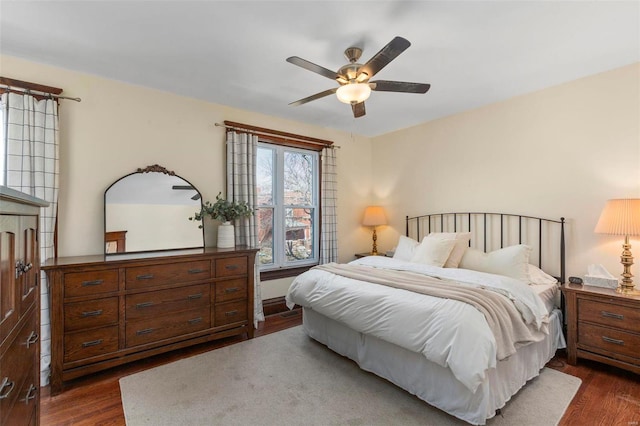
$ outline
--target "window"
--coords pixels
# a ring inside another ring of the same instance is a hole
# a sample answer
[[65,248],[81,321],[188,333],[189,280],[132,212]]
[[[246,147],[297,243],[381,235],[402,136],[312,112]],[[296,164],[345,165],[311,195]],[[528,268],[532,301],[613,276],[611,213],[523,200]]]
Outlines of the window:
[[317,151],[259,142],[258,146],[256,171],[257,177],[257,196],[258,240],[260,247],[258,258],[262,271],[306,266],[318,263],[319,229],[319,155]]

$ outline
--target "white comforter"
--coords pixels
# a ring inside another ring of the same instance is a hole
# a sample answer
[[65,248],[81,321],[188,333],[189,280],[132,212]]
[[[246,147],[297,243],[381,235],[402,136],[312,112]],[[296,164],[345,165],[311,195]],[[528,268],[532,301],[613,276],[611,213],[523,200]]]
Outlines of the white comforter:
[[[473,392],[484,381],[487,370],[496,366],[496,341],[483,315],[471,305],[453,300],[437,298],[381,285],[355,280],[312,269],[298,276],[292,284],[285,299],[290,309],[296,304],[311,309],[340,322],[359,332],[369,334],[412,351],[423,354],[427,359],[451,370],[457,379]],[[548,314],[543,302],[528,286],[517,280],[502,276],[455,268],[439,268],[382,257],[366,257],[351,263],[367,266],[410,271],[457,281],[461,285],[481,286],[500,292],[512,300],[526,322],[545,332],[548,321]]]

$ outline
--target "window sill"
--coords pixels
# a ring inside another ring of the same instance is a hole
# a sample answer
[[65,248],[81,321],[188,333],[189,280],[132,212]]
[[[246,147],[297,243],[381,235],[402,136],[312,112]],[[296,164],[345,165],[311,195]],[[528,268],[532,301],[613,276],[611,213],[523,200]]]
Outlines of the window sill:
[[260,280],[265,281],[277,279],[290,277],[294,277],[304,272],[317,265],[318,264],[313,264],[301,267],[291,268],[285,268],[260,272]]

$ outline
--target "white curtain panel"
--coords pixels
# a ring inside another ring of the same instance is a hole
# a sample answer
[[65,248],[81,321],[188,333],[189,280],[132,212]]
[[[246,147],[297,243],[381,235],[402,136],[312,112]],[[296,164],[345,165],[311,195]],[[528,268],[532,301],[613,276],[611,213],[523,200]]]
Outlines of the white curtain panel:
[[[227,199],[236,202],[245,201],[251,209],[255,210],[257,206],[256,173],[256,164],[258,144],[258,136],[228,131],[226,143],[227,153]],[[239,219],[235,221],[235,244],[253,247],[258,247],[258,224],[256,216],[252,215],[248,218]],[[254,325],[257,329],[258,321],[264,321],[264,316],[262,303],[259,265],[257,261],[254,266]]]
[[337,262],[338,258],[337,229],[337,183],[336,160],[336,149],[328,147],[323,149],[322,154],[322,173],[321,188],[322,192],[321,197],[322,206],[321,213],[321,231],[320,254],[319,263],[324,264],[324,263]]
[[[1,98],[5,115],[7,146],[7,175],[6,186],[49,202],[49,207],[41,209],[40,226],[40,259],[43,261],[54,256],[54,233],[56,220],[59,185],[58,104],[52,99],[39,100],[28,94],[4,93]],[[41,275],[41,386],[47,385],[49,380],[51,346],[50,333],[49,295],[44,273]]]

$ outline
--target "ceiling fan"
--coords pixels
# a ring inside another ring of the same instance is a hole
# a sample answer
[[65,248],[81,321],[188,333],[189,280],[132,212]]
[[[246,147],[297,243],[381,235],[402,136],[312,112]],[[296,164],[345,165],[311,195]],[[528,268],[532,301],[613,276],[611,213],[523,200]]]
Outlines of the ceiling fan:
[[408,40],[397,36],[370,59],[364,65],[357,63],[362,53],[362,49],[357,47],[350,47],[345,50],[344,54],[350,63],[345,65],[335,72],[296,56],[288,57],[286,61],[293,64],[338,82],[339,87],[326,90],[288,104],[295,106],[302,105],[311,101],[319,99],[335,93],[341,102],[351,104],[355,119],[366,114],[364,101],[369,97],[372,90],[377,91],[412,93],[425,93],[430,89],[430,84],[382,80],[370,81],[370,79],[411,45]]

